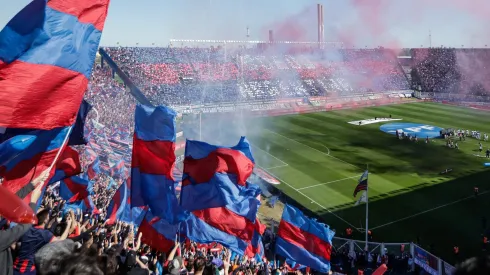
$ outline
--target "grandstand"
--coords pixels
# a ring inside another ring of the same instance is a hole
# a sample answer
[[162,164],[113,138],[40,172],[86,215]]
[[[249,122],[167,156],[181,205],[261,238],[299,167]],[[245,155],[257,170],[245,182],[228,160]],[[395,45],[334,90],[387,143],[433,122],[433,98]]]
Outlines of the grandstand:
[[[397,49],[359,45],[407,45],[388,36],[388,32],[399,32],[400,18],[388,18],[396,28],[382,26],[379,4],[357,0],[342,6],[345,11],[333,17],[325,33],[323,5],[288,3],[289,11],[305,9],[285,19],[275,4],[252,16],[244,15],[246,0],[236,5],[237,12],[222,4],[215,10],[211,1],[207,5],[185,4],[185,16],[151,15],[171,18],[175,28],[164,32],[197,37],[195,22],[222,24],[236,15],[246,18],[225,26],[231,31],[218,34],[235,40],[171,39],[165,48],[156,35],[160,22],[140,10],[159,7],[160,2],[138,3],[138,9],[116,8],[121,20],[106,21],[110,0],[66,2],[68,1],[32,1],[9,22],[0,34],[0,93],[7,104],[0,104],[0,194],[4,203],[0,209],[0,274],[169,274],[173,275],[356,274],[463,274],[477,265],[463,260],[478,260],[478,268],[489,270],[490,206],[490,48],[432,48],[432,30],[429,34],[429,47]],[[129,34],[137,29],[145,36],[133,47],[100,46],[105,24]],[[239,37],[235,27],[253,19],[252,29],[267,27],[268,41],[263,40],[246,25],[246,36]],[[481,14],[472,9],[486,6],[481,2],[470,9],[463,4],[446,3],[482,21]],[[311,30],[317,31],[318,41],[300,41],[312,39]],[[431,8],[444,15],[439,2]],[[201,32],[207,35],[219,33],[209,28]],[[316,29],[309,26],[315,18]]]
[[[460,238],[452,238],[450,234],[466,230],[444,218],[454,229],[442,235],[431,232],[437,224],[430,224],[422,231],[412,225],[447,216],[456,206],[471,212],[472,205],[464,183],[469,180],[478,183],[484,194],[488,188],[482,181],[487,175],[478,159],[474,159],[470,143],[460,145],[462,155],[455,157],[453,153],[441,148],[441,141],[435,141],[433,148],[427,149],[392,142],[392,138],[376,130],[379,125],[350,129],[346,121],[394,115],[410,122],[490,132],[484,122],[489,116],[480,112],[433,104],[391,105],[416,101],[412,95],[432,101],[461,102],[466,99],[465,105],[484,109],[487,93],[485,83],[476,83],[477,79],[468,79],[458,66],[457,58],[479,58],[488,54],[486,50],[424,49],[413,49],[402,59],[389,49],[340,49],[296,48],[280,53],[253,48],[225,49],[221,47],[197,48],[118,48],[101,49],[132,82],[138,90],[110,80],[115,68],[106,66],[112,62],[103,59],[94,72],[94,80],[107,79],[88,94],[98,96],[114,96],[127,105],[123,108],[134,108],[134,100],[129,94],[141,94],[153,104],[169,104],[189,119],[185,114],[198,114],[193,116],[194,137],[189,133],[186,137],[202,139],[200,127],[211,128],[218,121],[224,120],[222,113],[238,113],[249,129],[262,127],[268,130],[250,130],[248,135],[256,148],[257,162],[269,176],[283,183],[267,190],[273,193],[281,192],[283,201],[294,203],[342,231],[349,225],[359,231],[357,237],[362,239],[363,226],[359,222],[362,210],[352,208],[353,202],[349,195],[364,165],[370,163],[375,191],[373,197],[373,229],[380,242],[373,241],[372,249],[393,252],[399,247],[385,242],[418,243],[411,249],[425,249],[443,257],[446,262],[454,263],[451,246],[444,240],[451,239],[470,255],[479,252],[479,234],[470,233]],[[459,171],[449,176],[439,176],[439,172],[449,167]],[[442,272],[452,266],[440,260],[435,268]],[[482,216],[476,213],[465,220],[464,224],[472,224]],[[459,115],[477,122],[454,121]],[[362,243],[355,244],[347,241],[350,248],[363,247]],[[476,202],[483,208],[486,204],[483,197]],[[438,156],[426,164],[429,153]],[[397,209],[395,213],[385,214],[383,209]],[[347,244],[339,239],[338,246],[345,248]],[[298,115],[298,114],[325,112],[325,114]],[[465,96],[456,93],[457,89],[465,91]],[[337,109],[363,109],[342,112]],[[277,118],[255,118],[255,117],[281,116]],[[367,108],[387,104],[391,106]],[[400,158],[400,152],[409,155]],[[215,128],[215,134],[223,131]]]

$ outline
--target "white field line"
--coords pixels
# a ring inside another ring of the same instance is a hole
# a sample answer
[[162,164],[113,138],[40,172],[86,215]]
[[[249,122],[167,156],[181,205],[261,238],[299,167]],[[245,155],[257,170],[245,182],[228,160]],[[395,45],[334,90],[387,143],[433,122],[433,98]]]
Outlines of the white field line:
[[274,167],[264,168],[267,170],[281,168],[290,166],[287,164],[286,165],[272,166]]
[[288,166],[290,165],[280,159],[276,157],[268,152],[255,145],[251,144],[253,147],[258,149],[264,152],[275,159],[279,161],[284,164],[282,166],[278,166],[274,168]]
[[355,178],[359,178],[362,174],[361,174],[350,177],[347,177],[345,178],[332,181],[318,184],[305,187],[299,188],[296,190],[300,190],[312,188],[319,186],[326,185],[328,184],[342,181]]
[[[268,173],[274,177],[279,180],[283,183],[287,185],[291,188],[296,191],[303,196],[308,199],[312,202],[324,209],[328,211],[328,212],[344,222],[352,228],[354,228],[359,231],[359,229],[355,226],[339,216],[334,213],[327,208],[315,201],[305,194],[299,190],[293,187],[293,186],[277,176],[278,175],[275,175],[269,171],[267,171]],[[266,169],[259,166],[261,168],[265,170],[268,170]]]
[[344,163],[362,170],[361,168],[357,167],[357,166],[340,159],[330,155],[328,152],[328,154],[317,149],[309,146],[296,140],[283,135],[268,129],[264,129],[272,133],[282,137],[286,139],[290,140],[304,146],[318,152],[322,154],[337,160]]
[[[475,198],[475,196],[473,195],[455,201],[426,210],[400,219],[395,220],[391,222],[380,225],[375,227],[370,228],[368,228],[372,230],[381,228],[402,221],[421,215],[444,207],[459,203],[460,202],[470,199]],[[490,192],[490,190],[489,190],[479,193],[479,197],[480,196]]]
[[327,149],[328,152],[327,155],[330,156],[330,152],[329,148],[322,144],[317,142],[317,144],[321,145],[322,146]]

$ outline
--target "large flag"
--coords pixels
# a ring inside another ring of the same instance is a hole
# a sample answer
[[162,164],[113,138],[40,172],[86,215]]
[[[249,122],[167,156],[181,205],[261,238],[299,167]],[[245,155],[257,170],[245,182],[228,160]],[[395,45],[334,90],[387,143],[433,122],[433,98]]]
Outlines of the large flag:
[[132,207],[140,207],[148,205],[153,215],[160,217],[171,223],[176,223],[186,218],[186,214],[179,207],[174,188],[174,179],[172,174],[175,163],[175,146],[176,132],[175,121],[176,113],[172,109],[162,106],[152,107],[137,105],[135,113],[135,131],[133,141],[132,168],[131,175],[131,197]]
[[[13,159],[0,159],[0,177],[4,178],[3,185],[19,195],[32,188],[30,181],[39,176],[43,172],[52,168],[67,142],[68,135],[74,123],[88,83],[98,47],[110,0],[81,1],[71,0],[34,0],[18,13],[5,27],[0,33],[0,106],[0,127],[7,128],[7,132],[17,129],[27,129],[28,131],[14,137],[23,139],[31,137],[17,145],[25,148]],[[54,170],[50,170],[50,176],[54,175]],[[23,199],[30,200],[30,194]]]
[[60,197],[69,202],[74,202],[83,200],[89,196],[89,194],[93,192],[93,187],[91,182],[84,178],[77,176],[73,176],[65,179],[60,183],[60,188],[59,193]]
[[257,261],[261,261],[264,256],[264,249],[262,241],[262,236],[266,228],[266,226],[260,223],[261,222],[257,219],[256,218],[254,232],[252,239],[252,240],[249,244],[245,252],[245,256],[246,255],[250,258],[256,257]]
[[227,210],[236,215],[247,218],[254,223],[260,202],[257,198],[261,191],[258,185],[248,183],[247,180],[253,171],[254,165],[254,161],[249,144],[245,137],[242,137],[237,145],[229,148],[216,146],[201,142],[188,140],[186,145],[182,183],[181,197],[181,204],[185,210],[192,211],[226,206]]
[[183,230],[191,240],[201,243],[210,243],[215,241],[228,247],[239,254],[243,254],[254,236],[256,215],[260,202],[257,197],[260,193],[260,188],[246,181],[253,171],[254,163],[249,143],[243,136],[239,143],[232,148],[215,146],[202,142],[188,140],[186,146],[182,187],[180,198],[182,207],[192,212],[189,220],[187,220]]
[[176,225],[170,224],[165,220],[159,217],[151,215],[151,211],[147,211],[145,216],[141,222],[138,229],[139,233],[142,233],[142,242],[148,245],[155,250],[167,253],[173,248],[177,234],[178,230],[178,226]]
[[283,256],[288,259],[309,267],[323,273],[328,273],[330,270],[330,258],[332,246],[332,239],[335,233],[329,229],[329,227],[305,216],[300,210],[286,204],[278,230],[276,241],[276,253]]
[[354,192],[353,196],[356,197],[357,193],[360,191],[367,190],[368,186],[368,170],[366,170],[361,176],[358,182],[358,184],[355,189]]
[[5,27],[0,33],[0,92],[0,127],[50,130],[59,127],[66,127],[74,124],[79,107],[88,84],[98,48],[110,0],[34,0],[18,13]]
[[[25,134],[12,137],[0,145],[0,175],[3,179],[2,185],[14,193],[23,193],[23,189],[32,189],[30,182],[37,177],[44,171],[52,167],[59,151],[66,143],[70,129],[69,127],[62,127],[47,131],[39,130],[30,131]],[[55,171],[53,169],[50,176],[53,176]]]
[[109,205],[107,209],[107,224],[114,224],[117,220],[121,220],[124,214],[126,209],[127,211],[126,205],[130,204],[130,199],[128,187],[126,182],[123,182],[118,189],[114,194]]
[[83,100],[78,112],[76,120],[69,138],[68,145],[72,146],[79,145],[86,145],[87,143],[87,139],[86,139],[84,134],[86,118],[89,112],[92,108],[92,107],[87,101]]

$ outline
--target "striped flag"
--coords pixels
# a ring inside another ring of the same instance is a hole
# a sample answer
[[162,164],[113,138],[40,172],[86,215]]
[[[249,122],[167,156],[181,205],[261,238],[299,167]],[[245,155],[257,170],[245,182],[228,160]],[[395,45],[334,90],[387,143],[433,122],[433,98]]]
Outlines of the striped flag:
[[354,192],[353,196],[356,197],[357,193],[364,190],[364,191],[367,190],[368,186],[368,170],[366,170],[362,175],[360,179],[359,180],[358,184],[355,189]]

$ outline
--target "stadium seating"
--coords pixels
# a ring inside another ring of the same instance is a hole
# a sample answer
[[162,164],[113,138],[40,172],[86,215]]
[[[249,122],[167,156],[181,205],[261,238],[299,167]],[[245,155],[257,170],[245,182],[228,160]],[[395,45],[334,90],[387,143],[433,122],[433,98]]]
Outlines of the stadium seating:
[[107,48],[106,50],[114,61],[126,72],[137,86],[144,91],[147,97],[158,103],[177,105],[199,102],[208,103],[265,100],[311,96],[340,95],[340,96],[394,90],[403,90],[409,88],[407,80],[393,53],[383,49],[357,50],[311,50],[306,52],[271,54],[252,49],[225,50],[221,47],[201,48],[136,48]]
[[413,69],[416,83],[419,84],[424,92],[431,93],[434,97],[445,100],[485,102],[490,101],[488,94],[490,91],[490,72],[488,69],[490,66],[490,50],[486,49],[463,49],[441,48],[432,48],[428,49],[412,49],[413,63]]

